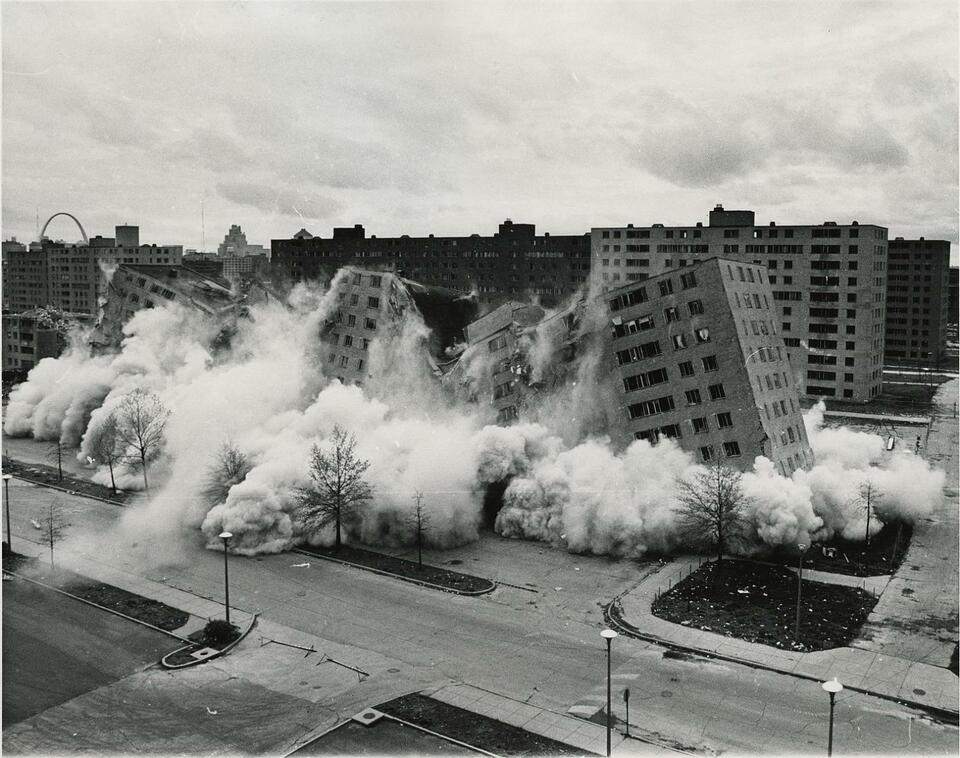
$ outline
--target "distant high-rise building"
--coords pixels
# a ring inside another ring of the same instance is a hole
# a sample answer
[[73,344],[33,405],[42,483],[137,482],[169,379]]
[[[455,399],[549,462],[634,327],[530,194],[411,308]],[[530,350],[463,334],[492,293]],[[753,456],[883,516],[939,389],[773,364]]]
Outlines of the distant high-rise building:
[[705,258],[718,256],[766,268],[777,309],[776,328],[790,352],[799,390],[808,396],[834,398],[866,402],[881,392],[886,300],[887,229],[856,222],[841,226],[831,220],[819,225],[756,225],[753,211],[729,211],[718,205],[710,214],[709,225],[670,227],[662,225],[593,228],[592,233],[592,259],[591,278],[596,288],[611,289],[674,269],[681,269]]
[[908,240],[899,237],[888,242],[887,299],[885,347],[885,359],[888,363],[938,365],[943,361],[946,344],[946,327],[949,316],[949,276],[950,242],[943,240]]
[[218,246],[218,255],[232,255],[237,256],[246,254],[247,240],[245,235],[239,225],[232,225],[229,231],[225,236],[223,242]]

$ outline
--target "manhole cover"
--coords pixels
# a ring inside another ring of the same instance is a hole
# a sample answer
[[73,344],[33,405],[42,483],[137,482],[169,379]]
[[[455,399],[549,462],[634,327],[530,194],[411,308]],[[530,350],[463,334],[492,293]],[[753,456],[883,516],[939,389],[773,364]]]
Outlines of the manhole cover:
[[661,692],[661,696],[665,698],[671,698],[673,695],[672,691],[668,690],[664,690]]
[[459,565],[463,563],[464,562],[460,559],[455,559],[448,561],[448,565]]
[[386,672],[393,674],[400,673],[400,669],[396,668],[389,668]]
[[303,685],[307,685],[308,683],[308,681],[304,680],[302,680],[298,683],[302,686]]
[[918,695],[925,695],[926,691],[922,689],[918,688],[914,688],[916,689],[913,689],[913,694]]

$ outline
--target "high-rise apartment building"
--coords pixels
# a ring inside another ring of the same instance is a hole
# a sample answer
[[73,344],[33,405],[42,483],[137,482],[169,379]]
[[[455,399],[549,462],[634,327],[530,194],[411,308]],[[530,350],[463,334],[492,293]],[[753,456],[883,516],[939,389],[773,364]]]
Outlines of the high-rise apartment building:
[[860,225],[856,220],[844,226],[831,221],[818,225],[756,225],[753,210],[724,210],[719,204],[710,214],[708,225],[669,227],[662,225],[593,228],[591,285],[601,290],[620,287],[674,269],[682,269],[708,257],[721,257],[766,268],[776,307],[778,330],[791,354],[791,364],[801,394],[865,402],[880,393],[886,305],[887,229],[872,225]]
[[327,281],[344,265],[356,265],[387,271],[428,285],[475,293],[481,304],[498,304],[508,300],[534,298],[549,306],[554,306],[586,284],[590,266],[590,235],[537,235],[533,224],[516,224],[507,219],[493,236],[472,235],[464,237],[368,237],[362,225],[334,229],[331,239],[315,237],[301,229],[292,239],[272,240],[272,259],[277,267],[295,280],[312,279]]
[[[12,312],[22,312],[38,307],[51,306],[65,312],[96,316],[111,272],[120,264],[180,265],[182,257],[182,246],[141,245],[130,247],[118,245],[115,239],[95,236],[86,244],[78,245],[46,240],[25,250],[4,250],[2,275],[4,299],[3,308]],[[135,227],[117,227],[121,239],[132,242]]]
[[885,343],[885,361],[894,364],[923,365],[939,365],[945,358],[946,330],[949,314],[949,302],[950,242],[943,240],[908,240],[898,237],[888,243],[887,301]]

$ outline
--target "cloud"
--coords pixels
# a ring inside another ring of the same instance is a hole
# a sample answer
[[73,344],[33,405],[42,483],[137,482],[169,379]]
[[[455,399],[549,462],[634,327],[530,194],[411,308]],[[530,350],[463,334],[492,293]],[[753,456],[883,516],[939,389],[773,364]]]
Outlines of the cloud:
[[288,216],[314,221],[330,218],[340,211],[343,206],[339,201],[319,194],[309,189],[284,187],[277,189],[271,186],[242,181],[217,183],[217,191],[225,199],[237,204],[254,208],[269,214]]

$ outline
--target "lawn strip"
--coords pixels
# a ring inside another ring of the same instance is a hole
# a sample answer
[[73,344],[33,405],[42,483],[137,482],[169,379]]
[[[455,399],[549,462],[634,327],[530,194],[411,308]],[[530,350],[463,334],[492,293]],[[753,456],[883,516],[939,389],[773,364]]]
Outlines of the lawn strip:
[[61,489],[73,494],[89,497],[93,497],[119,505],[123,505],[128,497],[128,493],[121,491],[114,493],[111,488],[66,473],[61,477],[56,467],[42,464],[27,463],[4,456],[3,461],[4,473],[9,473],[20,479],[45,486]]
[[492,590],[494,586],[491,580],[424,564],[422,568],[415,562],[346,544],[339,548],[302,545],[297,550],[310,554],[350,563],[417,582],[421,582],[459,593],[480,593]]
[[189,614],[160,602],[78,574],[62,568],[52,569],[40,559],[31,559],[15,553],[4,557],[3,566],[6,571],[17,571],[26,577],[40,581],[85,601],[111,610],[166,631],[173,631],[185,625],[189,619]]
[[592,755],[589,752],[500,721],[453,706],[420,694],[409,694],[375,707],[379,711],[445,736],[499,755],[508,756],[547,755]]

